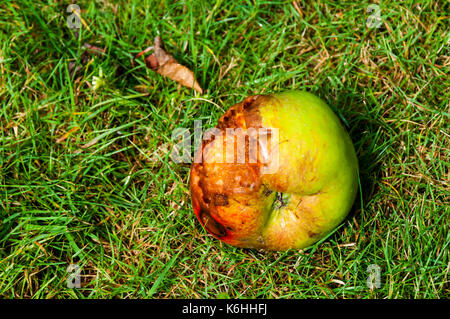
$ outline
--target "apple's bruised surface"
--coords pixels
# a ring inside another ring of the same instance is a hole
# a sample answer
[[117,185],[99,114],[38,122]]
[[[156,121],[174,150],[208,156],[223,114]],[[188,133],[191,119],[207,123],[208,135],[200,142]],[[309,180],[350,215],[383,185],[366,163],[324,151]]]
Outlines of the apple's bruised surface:
[[219,120],[215,134],[203,141],[190,171],[190,186],[193,209],[200,223],[215,237],[233,246],[274,250],[299,249],[309,246],[325,236],[343,221],[355,200],[358,182],[358,163],[351,139],[335,114],[323,101],[310,93],[298,91],[289,91],[284,93],[252,96],[230,108]]

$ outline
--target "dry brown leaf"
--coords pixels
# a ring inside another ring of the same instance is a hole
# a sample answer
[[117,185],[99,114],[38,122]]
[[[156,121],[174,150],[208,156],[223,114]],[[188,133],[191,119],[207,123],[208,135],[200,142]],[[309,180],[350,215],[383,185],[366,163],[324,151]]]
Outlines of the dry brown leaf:
[[104,55],[106,51],[106,49],[105,48],[101,48],[97,46],[89,44],[90,43],[84,43],[83,47],[86,48],[89,53],[99,56],[97,55]]
[[178,63],[173,56],[166,52],[162,47],[162,41],[160,36],[157,36],[154,41],[154,45],[150,47],[139,53],[136,57],[137,58],[143,55],[143,54],[152,50],[154,51],[152,54],[145,58],[145,60],[147,67],[168,78],[176,81],[182,85],[187,87],[192,88],[201,94],[204,92],[196,80],[194,75],[192,71],[186,67]]

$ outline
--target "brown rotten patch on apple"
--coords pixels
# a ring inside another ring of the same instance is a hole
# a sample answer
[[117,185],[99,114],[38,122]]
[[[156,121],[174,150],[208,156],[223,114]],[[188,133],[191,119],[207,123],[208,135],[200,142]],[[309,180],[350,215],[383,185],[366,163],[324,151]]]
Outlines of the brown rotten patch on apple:
[[358,185],[357,172],[357,158],[350,138],[336,115],[322,100],[307,92],[291,91],[264,96],[260,95],[252,96],[233,106],[220,118],[214,132],[205,132],[201,147],[196,154],[190,177],[190,186],[193,209],[201,224],[215,237],[234,246],[275,250],[299,249],[311,245],[335,228],[347,215],[354,201]]
[[[230,244],[245,247],[264,247],[264,241],[260,235],[260,230],[264,225],[267,215],[261,214],[264,209],[265,198],[272,197],[272,191],[262,184],[261,170],[267,163],[262,156],[260,139],[262,132],[255,130],[249,135],[249,128],[257,129],[262,128],[259,110],[260,105],[266,103],[270,96],[255,95],[247,98],[243,101],[233,106],[220,118],[216,127],[218,133],[203,141],[191,169],[190,182],[192,202],[195,214],[205,229],[215,237]],[[265,138],[266,146],[270,144],[271,133],[267,131]],[[245,143],[244,152],[239,152],[239,141]],[[258,145],[258,151],[250,152],[251,145]],[[232,153],[232,163],[226,157]],[[227,128],[229,133],[232,128],[234,134],[227,134]]]

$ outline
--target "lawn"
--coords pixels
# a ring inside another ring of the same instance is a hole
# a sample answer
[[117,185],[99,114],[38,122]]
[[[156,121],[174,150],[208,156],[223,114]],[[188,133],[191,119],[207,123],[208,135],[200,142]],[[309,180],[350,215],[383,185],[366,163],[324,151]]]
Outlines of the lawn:
[[[77,20],[64,2],[19,0],[0,3],[0,298],[449,298],[449,134],[450,61],[449,4],[444,1],[376,1],[376,8],[367,1],[154,1],[77,1],[83,19]],[[287,90],[300,89],[314,93],[327,102],[346,127],[354,143],[360,166],[360,193],[349,216],[339,228],[322,241],[302,251],[272,252],[236,248],[222,243],[207,234],[193,215],[188,186],[189,164],[177,164],[170,157],[173,129],[184,127],[193,132],[194,120],[202,120],[204,130],[214,126],[227,108],[249,95]],[[160,35],[168,52],[193,71],[204,92],[200,94],[148,69],[142,59],[132,58],[151,44],[156,35]],[[67,284],[78,269],[80,273],[80,289]],[[366,282],[379,272],[379,286],[369,288]],[[85,43],[103,50],[87,50]]]

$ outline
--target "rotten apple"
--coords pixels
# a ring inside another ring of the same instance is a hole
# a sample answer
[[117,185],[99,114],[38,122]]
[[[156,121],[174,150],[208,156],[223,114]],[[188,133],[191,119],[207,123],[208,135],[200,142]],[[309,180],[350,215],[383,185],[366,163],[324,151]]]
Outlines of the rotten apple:
[[205,229],[215,237],[229,244],[240,247],[274,250],[301,249],[313,244],[333,230],[345,219],[355,199],[358,183],[358,162],[351,139],[335,114],[322,100],[312,94],[301,91],[290,91],[276,94],[252,96],[233,106],[220,118],[214,132],[205,134],[190,171],[190,188],[193,208],[196,216]]

